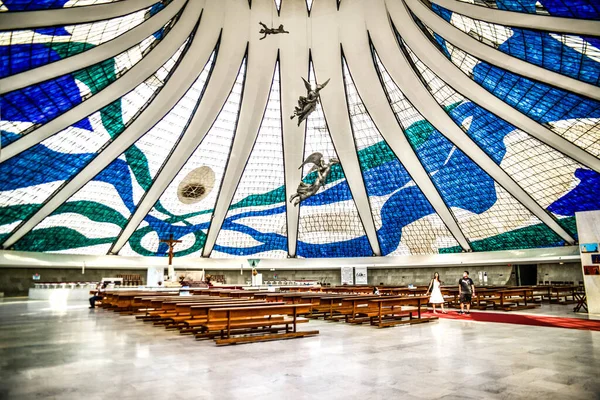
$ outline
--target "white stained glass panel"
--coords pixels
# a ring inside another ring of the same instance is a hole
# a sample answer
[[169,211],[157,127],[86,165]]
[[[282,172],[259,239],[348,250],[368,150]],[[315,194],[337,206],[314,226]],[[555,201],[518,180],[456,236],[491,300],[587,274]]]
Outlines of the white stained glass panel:
[[[280,91],[279,66],[276,67],[269,97],[255,144],[239,183],[231,205],[225,219],[225,223],[219,234],[211,257],[230,257],[239,255],[260,254],[265,257],[274,258],[283,258],[287,256],[286,224],[282,133]],[[228,223],[235,223],[237,229],[227,229]],[[245,215],[251,212],[256,212],[261,215]],[[243,249],[256,248],[252,253]]]

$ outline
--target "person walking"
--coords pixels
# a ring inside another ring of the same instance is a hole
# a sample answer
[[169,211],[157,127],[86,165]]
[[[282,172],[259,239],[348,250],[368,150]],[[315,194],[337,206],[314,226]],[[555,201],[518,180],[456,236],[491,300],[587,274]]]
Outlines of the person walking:
[[442,313],[446,314],[447,313],[444,308],[444,303],[445,301],[441,292],[441,283],[438,272],[435,272],[427,290],[427,295],[431,294],[429,301],[430,304],[432,304],[434,314],[437,314],[436,305],[441,305]]
[[[475,288],[473,280],[469,276],[469,272],[464,270],[463,276],[459,281],[458,287],[459,291],[460,305],[461,311],[460,309],[459,314],[465,314],[470,315],[470,310],[472,298],[475,294]],[[465,303],[467,308],[466,314],[464,309]]]

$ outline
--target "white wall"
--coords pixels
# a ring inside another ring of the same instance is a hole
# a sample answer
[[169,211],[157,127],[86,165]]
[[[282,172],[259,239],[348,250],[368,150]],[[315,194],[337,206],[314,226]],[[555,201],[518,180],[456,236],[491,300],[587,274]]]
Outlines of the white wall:
[[[580,244],[591,243],[600,243],[600,211],[587,211],[576,213],[577,228],[579,237]],[[587,275],[583,275],[583,279],[587,298],[588,310],[590,314],[600,314],[600,276]],[[584,265],[593,265],[591,261],[591,253],[581,253],[582,270]]]
[[[580,257],[577,245],[557,248],[471,253],[386,257],[343,258],[333,259],[262,259],[256,269],[268,269],[272,268],[281,269],[304,270],[334,269],[343,266],[367,266],[371,268],[441,267],[477,265],[495,265],[579,261]],[[166,266],[168,262],[166,257],[89,256],[8,251],[0,251],[0,268],[23,267],[52,268],[81,268],[84,264],[86,268],[103,268],[146,269],[150,266]],[[173,262],[176,269],[234,269],[239,270],[242,263],[245,268],[249,267],[246,258],[217,259],[197,258],[175,258]]]

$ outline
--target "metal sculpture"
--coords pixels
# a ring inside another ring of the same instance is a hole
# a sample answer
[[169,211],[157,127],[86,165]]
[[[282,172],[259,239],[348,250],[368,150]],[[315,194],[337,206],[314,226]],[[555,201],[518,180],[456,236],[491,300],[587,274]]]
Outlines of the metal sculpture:
[[260,22],[259,23],[263,28],[258,32],[264,35],[259,39],[261,40],[266,39],[267,35],[276,34],[282,34],[284,33],[289,34],[289,32],[284,30],[284,28],[283,24],[280,24],[278,28],[268,28],[264,23]]
[[298,126],[315,110],[317,105],[319,101],[319,92],[329,83],[329,79],[321,85],[315,84],[311,84],[302,78],[303,81],[307,90],[307,96],[300,96],[298,102],[298,106],[296,106],[294,110],[294,114],[289,118],[292,119],[297,116],[298,118]]
[[324,186],[331,171],[332,165],[339,164],[339,160],[335,158],[330,158],[329,163],[325,163],[323,156],[320,152],[316,152],[309,155],[299,168],[300,169],[307,164],[314,164],[312,168],[308,171],[307,175],[311,174],[313,171],[317,171],[317,176],[313,183],[309,184],[301,181],[297,189],[297,192],[290,197],[289,201],[295,206],[296,206],[308,198],[316,194],[320,188]]

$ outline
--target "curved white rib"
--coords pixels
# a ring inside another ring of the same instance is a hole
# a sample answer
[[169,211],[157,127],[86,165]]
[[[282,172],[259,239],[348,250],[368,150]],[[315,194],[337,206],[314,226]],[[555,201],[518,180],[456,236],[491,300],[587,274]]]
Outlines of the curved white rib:
[[[289,118],[297,104],[299,94],[305,95],[306,90],[300,77],[308,78],[309,52],[308,35],[293,35],[278,35],[280,51],[281,102],[284,158],[288,251],[289,257],[296,257],[299,219],[299,207],[291,204],[288,200],[295,192],[301,180],[302,171],[298,167],[303,163],[305,127],[305,121],[298,127],[296,121]],[[289,32],[304,32],[308,23],[308,18],[305,0],[283,0],[281,10],[281,19],[277,22],[283,24]]]
[[75,23],[85,23],[115,18],[121,16],[152,6],[158,0],[127,0],[107,4],[103,4],[56,9],[15,12],[4,12],[0,13],[0,26],[2,30],[7,30],[30,29],[43,27],[67,25]]
[[563,138],[550,130],[507,104],[486,90],[473,80],[467,76],[438,50],[417,26],[403,4],[392,1],[386,1],[387,7],[396,27],[400,32],[411,48],[441,79],[451,86],[460,88],[461,94],[518,128],[528,133],[542,142],[570,157],[576,161],[593,170],[600,172],[600,160],[589,153]]
[[[202,70],[197,68],[198,63],[205,62],[210,55],[210,50],[203,53],[198,52],[198,48],[208,47],[203,44],[206,39],[196,34],[191,46],[165,85],[155,98],[137,119],[136,119],[95,158],[81,171],[70,180],[63,187],[56,195],[52,197],[34,214],[13,233],[3,244],[4,249],[10,247],[66,201],[100,171],[118,157],[138,139],[156,124],[181,99]],[[195,22],[199,18],[202,8],[202,4],[198,2],[189,5],[186,15]]]
[[[269,40],[259,40],[260,36],[254,31],[246,28],[244,32],[251,32],[249,36],[249,52],[241,106],[235,134],[228,161],[208,232],[203,251],[203,257],[209,257],[212,251],[232,200],[256,140],[267,104],[276,63],[277,55],[277,42]],[[254,0],[250,16],[243,19],[251,27],[258,26],[258,22],[271,17],[272,9],[272,0]],[[246,39],[238,34],[238,39]]]
[[482,60],[522,76],[529,78],[569,91],[600,101],[600,87],[557,73],[527,62],[497,50],[475,39],[453,26],[424,5],[420,0],[404,0],[411,10],[422,22],[449,42],[458,46],[463,50]]
[[328,85],[320,93],[323,111],[329,131],[366,234],[374,254],[380,256],[381,252],[372,213],[361,170],[350,124],[350,118],[346,102],[339,99],[345,99],[340,41],[335,39],[339,37],[339,22],[343,17],[335,18],[337,10],[337,0],[321,0],[314,3],[311,12],[313,38],[325,37],[329,40],[313,40],[312,46],[313,64],[317,82],[324,82],[330,78]]
[[167,61],[190,35],[197,21],[196,9],[201,11],[201,0],[194,4],[193,10],[187,9],[181,19],[163,40],[137,64],[123,76],[95,95],[37,129],[5,147],[0,155],[0,163],[15,156],[79,121],[126,94],[145,80]]
[[[117,240],[111,249],[111,253],[118,253],[126,243],[172,181],[194,152],[209,131],[224,105],[235,82],[246,47],[246,42],[239,39],[224,29],[215,63],[204,93],[184,135],[163,167]],[[216,2],[211,1],[206,5],[199,31],[196,35],[202,42],[203,48],[195,50],[207,55],[205,62],[216,44],[224,22],[224,9]]]
[[[498,183],[545,224],[571,245],[575,242],[573,238],[503,170],[470,138],[462,131],[438,104],[429,92],[422,84],[417,74],[409,64],[397,43],[392,41],[391,31],[378,29],[372,31],[374,44],[382,61],[391,77],[402,89],[404,94],[418,110],[432,125],[493,178]],[[407,13],[404,18],[398,21],[406,34],[415,36],[420,31]],[[416,42],[413,46],[423,46],[424,50],[428,49],[425,43]],[[379,16],[379,24],[388,23]],[[423,42],[428,41],[422,34],[417,38],[422,38]],[[460,74],[464,76],[461,71],[454,71]],[[391,9],[390,2],[386,2]],[[427,65],[433,66],[431,62]]]
[[[115,56],[136,45],[163,27],[183,7],[187,0],[175,0],[162,11],[138,26],[120,36],[115,40],[109,41],[85,52],[7,77],[0,80],[0,94],[6,93],[45,81],[95,64]],[[203,2],[205,0],[194,0]]]
[[499,10],[465,3],[460,1],[452,0],[434,0],[433,2],[450,10],[472,18],[514,27],[562,33],[597,36],[600,31],[600,21],[577,19],[530,14]]
[[[343,7],[359,9],[347,16],[343,15],[343,50],[350,70],[353,76],[361,78],[353,81],[363,102],[379,131],[394,153],[406,169],[409,174],[463,249],[470,250],[468,241],[425,170],[400,127],[382,87],[376,70],[371,57],[367,56],[371,51],[367,36],[364,31],[355,29],[353,18],[367,16],[368,28],[378,29],[376,24],[371,26],[370,22],[379,23],[377,19],[369,18],[370,7],[359,0],[346,0]],[[383,12],[382,16],[384,20],[388,16]],[[379,11],[384,11],[379,7]]]

